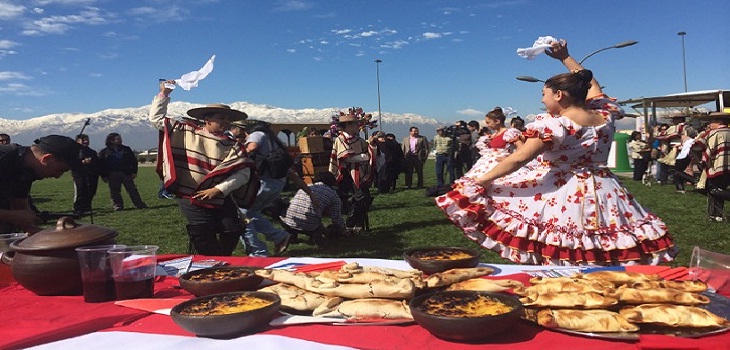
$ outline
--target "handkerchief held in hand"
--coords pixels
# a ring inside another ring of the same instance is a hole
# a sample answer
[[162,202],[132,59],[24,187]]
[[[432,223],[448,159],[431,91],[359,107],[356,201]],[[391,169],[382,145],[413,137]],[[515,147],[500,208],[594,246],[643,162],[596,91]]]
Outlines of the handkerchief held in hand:
[[540,37],[534,42],[533,47],[529,48],[521,48],[517,49],[517,54],[521,57],[526,59],[531,60],[535,59],[539,54],[544,53],[546,49],[550,47],[552,42],[556,42],[558,40],[550,36],[543,36],[545,37]]
[[198,82],[206,77],[213,69],[213,64],[215,59],[215,55],[213,55],[200,70],[191,72],[183,75],[181,78],[175,80],[176,84],[188,92],[192,87],[193,88],[198,86]]

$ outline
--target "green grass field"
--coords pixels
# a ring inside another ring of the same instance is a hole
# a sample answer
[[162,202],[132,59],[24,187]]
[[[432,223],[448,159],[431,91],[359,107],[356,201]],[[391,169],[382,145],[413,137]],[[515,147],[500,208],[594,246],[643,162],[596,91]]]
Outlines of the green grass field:
[[[369,216],[371,233],[328,242],[321,248],[305,243],[292,244],[286,254],[293,256],[330,257],[353,257],[401,259],[403,250],[414,247],[437,245],[460,246],[473,248],[477,246],[464,237],[459,229],[452,225],[436,207],[432,198],[426,197],[423,190],[399,190],[393,194],[375,195],[373,208]],[[94,200],[94,224],[112,228],[120,232],[117,242],[128,245],[151,244],[160,245],[160,253],[187,253],[187,237],[185,231],[185,222],[173,200],[157,199],[159,180],[152,167],[142,166],[136,182],[143,198],[151,208],[143,210],[135,210],[124,190],[125,206],[129,209],[119,212],[112,211],[108,187],[101,180],[98,192]],[[680,249],[680,254],[673,265],[688,265],[693,245],[709,250],[726,253],[730,252],[730,224],[711,222],[706,219],[706,197],[697,193],[676,194],[671,186],[657,186],[647,187],[626,178],[623,183],[637,199],[666,222]],[[73,184],[69,173],[58,179],[50,179],[34,182],[32,194],[38,209],[53,212],[72,212]],[[434,163],[431,159],[425,166],[426,186],[435,184]],[[483,250],[482,258],[483,262],[506,263],[495,252]],[[240,245],[234,255],[245,255]],[[90,217],[83,217],[81,223],[90,223]],[[403,180],[401,175],[400,184],[401,189]]]

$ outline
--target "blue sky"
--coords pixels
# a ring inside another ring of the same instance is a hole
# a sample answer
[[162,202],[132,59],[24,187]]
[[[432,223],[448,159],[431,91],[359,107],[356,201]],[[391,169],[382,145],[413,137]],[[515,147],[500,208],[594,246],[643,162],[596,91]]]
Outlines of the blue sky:
[[684,30],[688,90],[730,89],[730,72],[727,68],[730,51],[730,0],[664,0],[564,1],[520,0],[490,1],[431,0],[403,1],[169,0],[0,0],[0,119],[26,119],[53,113],[79,112],[88,113],[108,108],[136,107],[148,104],[157,90],[157,78],[174,78],[201,67],[210,56],[216,54],[215,70],[192,91],[175,90],[173,99],[196,103],[244,101],[292,109],[361,106],[366,110],[378,110],[376,59],[383,60],[379,65],[382,111],[394,113],[415,113],[442,121],[479,119],[495,106],[515,108],[521,116],[540,111],[540,85],[516,81],[518,74],[546,78],[565,70],[558,62],[543,55],[532,61],[517,57],[515,49],[530,46],[538,37],[548,35],[568,39],[570,52],[579,59],[595,50],[631,39],[640,42],[635,46],[601,52],[585,61],[609,94],[620,99],[684,92],[681,37],[676,34]]

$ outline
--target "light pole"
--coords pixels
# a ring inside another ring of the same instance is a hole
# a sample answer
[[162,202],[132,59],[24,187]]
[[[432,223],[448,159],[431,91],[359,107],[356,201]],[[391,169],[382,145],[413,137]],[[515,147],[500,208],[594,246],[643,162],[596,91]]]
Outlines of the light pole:
[[530,76],[517,76],[516,79],[522,81],[535,83],[536,82],[542,82],[544,83],[546,81]]
[[625,41],[608,47],[602,48],[592,52],[579,61],[579,64],[581,64],[588,58],[600,52],[610,49],[617,48],[621,48],[631,46],[636,44],[639,42],[630,40],[629,41]]
[[685,42],[684,37],[685,39],[686,32],[682,31],[677,33],[677,35],[681,36],[682,46],[682,53],[683,69],[684,87],[684,91],[686,92],[688,91],[687,82],[686,69],[685,48]]
[[379,129],[382,133],[382,128],[383,122],[381,114],[381,107],[380,94],[379,73],[379,64],[383,61],[377,58],[374,62],[376,63],[376,74],[377,86],[378,108],[378,113]]
[[[622,48],[634,45],[638,43],[637,41],[629,40],[630,41],[625,41],[611,46],[599,49],[592,52],[579,61],[579,64],[581,64],[588,58],[598,53],[609,49],[616,48]],[[532,82],[530,83],[540,82],[544,82],[546,81],[530,76],[517,76],[516,79],[521,81]],[[681,34],[684,32],[680,33]],[[685,90],[686,92],[686,87]]]

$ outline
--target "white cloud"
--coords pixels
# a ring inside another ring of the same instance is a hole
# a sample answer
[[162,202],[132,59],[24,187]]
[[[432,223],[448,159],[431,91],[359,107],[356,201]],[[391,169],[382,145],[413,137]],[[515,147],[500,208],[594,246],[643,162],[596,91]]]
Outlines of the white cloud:
[[138,17],[136,20],[143,23],[154,22],[154,23],[175,22],[181,21],[189,17],[190,11],[181,7],[173,5],[173,6],[157,8],[146,6],[133,8],[126,12],[132,16]]
[[487,114],[486,113],[482,111],[474,109],[469,108],[461,110],[455,112],[458,114],[472,116],[483,115]]
[[274,11],[288,12],[291,11],[300,11],[309,9],[313,7],[312,3],[304,1],[292,0],[282,0],[277,2],[275,8],[274,6]]
[[295,53],[298,51],[295,49],[287,49],[286,51],[289,53]]
[[4,49],[3,50],[12,48],[18,45],[18,44],[19,43],[8,40],[0,40],[0,49]]
[[43,6],[51,4],[68,5],[78,5],[91,4],[97,1],[98,0],[35,0],[35,3],[39,5]]
[[360,36],[365,37],[369,37],[378,34],[378,32],[374,31],[366,31],[368,32],[364,32],[360,33]]
[[423,39],[429,40],[432,39],[437,39],[442,37],[442,34],[438,33],[431,32],[427,32],[422,34]]
[[336,35],[347,34],[351,32],[351,29],[334,29],[336,30],[332,30],[331,32]]
[[3,1],[0,4],[0,19],[5,20],[15,18],[23,14],[25,7],[20,5],[16,5]]
[[0,71],[0,81],[5,80],[14,80],[21,79],[26,80],[31,78],[27,76],[20,72],[6,71]]
[[394,41],[383,44],[380,45],[381,48],[394,49],[400,49],[409,44],[409,42],[404,40],[398,40]]
[[44,13],[44,9],[40,8],[33,8],[33,13],[38,14],[42,14]]
[[56,15],[25,23],[24,26],[25,28],[22,32],[23,35],[34,36],[39,36],[53,34],[64,34],[68,31],[73,28],[73,25],[99,25],[107,23],[111,15],[101,13],[98,8],[88,7],[76,15],[70,15],[62,16]]

